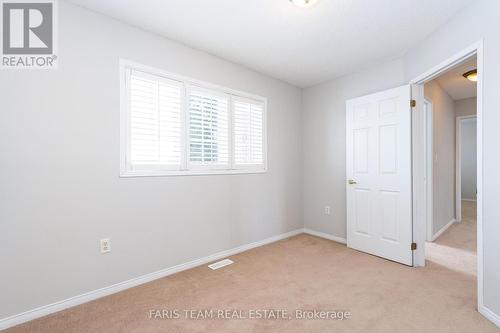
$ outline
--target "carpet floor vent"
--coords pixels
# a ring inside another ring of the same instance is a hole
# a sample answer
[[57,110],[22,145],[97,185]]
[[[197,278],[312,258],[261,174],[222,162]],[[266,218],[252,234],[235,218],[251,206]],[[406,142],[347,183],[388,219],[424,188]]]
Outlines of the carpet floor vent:
[[224,260],[219,261],[209,265],[207,266],[210,268],[213,270],[214,270],[230,265],[234,263],[232,260],[228,259],[224,259]]

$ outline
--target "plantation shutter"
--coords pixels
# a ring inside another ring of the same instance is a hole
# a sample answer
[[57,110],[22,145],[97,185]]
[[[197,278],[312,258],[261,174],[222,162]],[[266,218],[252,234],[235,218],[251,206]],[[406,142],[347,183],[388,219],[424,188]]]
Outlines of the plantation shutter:
[[193,166],[218,166],[222,168],[229,168],[229,99],[228,95],[205,89],[196,87],[190,87],[187,92],[188,106],[188,116],[189,126],[188,130],[189,150],[189,163]]
[[182,119],[181,114],[183,86],[181,82],[176,81],[130,69],[129,76],[130,140],[130,163],[133,169],[141,169],[141,165],[150,168],[154,165],[169,169],[180,169],[182,156]]
[[235,166],[256,165],[264,165],[264,103],[238,97],[233,97],[233,105],[234,151],[234,155]]
[[260,97],[197,81],[136,64],[121,65],[122,82],[121,80],[120,141],[120,176],[165,176],[211,174],[258,173],[267,171],[267,160],[266,99]]

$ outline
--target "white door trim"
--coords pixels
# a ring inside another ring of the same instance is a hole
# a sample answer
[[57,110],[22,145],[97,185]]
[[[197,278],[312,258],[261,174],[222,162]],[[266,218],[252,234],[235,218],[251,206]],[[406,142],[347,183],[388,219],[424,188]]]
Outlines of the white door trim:
[[426,166],[425,175],[425,186],[427,199],[426,200],[426,214],[427,236],[427,241],[434,241],[433,214],[433,165],[434,159],[433,136],[433,103],[424,98],[424,105],[428,106],[424,110],[424,121],[425,153],[424,157]]
[[469,115],[467,116],[460,116],[456,117],[456,165],[456,209],[456,221],[461,223],[462,219],[462,208],[461,185],[461,136],[463,120],[470,119],[477,119],[476,115]]
[[[414,97],[417,101],[417,106],[414,119],[417,120],[413,136],[414,140],[421,137],[423,130],[423,87],[425,83],[433,79],[454,66],[476,55],[477,59],[478,80],[477,83],[477,282],[478,308],[479,312],[488,318],[491,311],[484,306],[483,281],[484,274],[483,259],[483,148],[483,70],[484,66],[483,51],[483,40],[480,40],[417,77],[409,82],[415,86],[414,90],[416,93]],[[417,251],[414,251],[414,260],[415,266],[425,266],[425,244],[426,224],[424,218],[418,218],[414,220],[414,241],[417,242]],[[423,178],[420,178],[426,167],[425,163],[421,159],[424,149],[422,141],[414,141],[414,185],[423,184]],[[425,192],[421,192],[414,188],[414,211],[420,209],[426,209],[420,202],[425,202]]]

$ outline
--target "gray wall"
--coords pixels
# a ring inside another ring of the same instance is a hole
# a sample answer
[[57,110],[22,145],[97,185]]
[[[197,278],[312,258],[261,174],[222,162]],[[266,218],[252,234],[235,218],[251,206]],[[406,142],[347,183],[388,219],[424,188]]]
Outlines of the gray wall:
[[[0,119],[0,149],[2,156],[0,166],[0,299],[0,319],[5,317],[221,251],[283,233],[302,227],[302,186],[301,90],[204,53],[200,52],[64,2],[60,2],[59,70],[2,71],[0,75],[1,106]],[[133,178],[119,179],[119,57],[232,88],[268,97],[269,170],[266,174],[243,175]],[[99,255],[99,238],[111,237],[112,253]]]
[[461,138],[460,136],[461,143],[461,155],[460,153],[461,161],[461,199],[476,200],[477,178],[477,149],[476,140],[477,136],[476,119],[468,119],[462,120],[461,131],[460,130]]
[[463,99],[455,101],[455,115],[456,117],[461,116],[477,115],[477,100],[476,96],[471,98]]
[[426,99],[432,102],[433,112],[433,229],[432,231],[434,235],[443,228],[448,223],[455,218],[455,197],[456,189],[455,167],[456,159],[455,104],[453,100],[440,86],[435,80],[425,84],[424,90]]

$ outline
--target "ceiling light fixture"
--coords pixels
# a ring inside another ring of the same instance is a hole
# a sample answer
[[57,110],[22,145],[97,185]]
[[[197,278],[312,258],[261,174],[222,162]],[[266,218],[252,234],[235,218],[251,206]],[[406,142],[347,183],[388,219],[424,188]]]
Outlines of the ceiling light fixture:
[[477,69],[473,69],[463,74],[463,78],[464,77],[469,80],[473,82],[477,82]]
[[299,7],[310,7],[314,5],[319,1],[317,0],[288,0],[292,3]]

